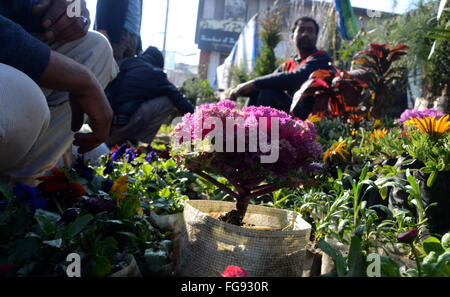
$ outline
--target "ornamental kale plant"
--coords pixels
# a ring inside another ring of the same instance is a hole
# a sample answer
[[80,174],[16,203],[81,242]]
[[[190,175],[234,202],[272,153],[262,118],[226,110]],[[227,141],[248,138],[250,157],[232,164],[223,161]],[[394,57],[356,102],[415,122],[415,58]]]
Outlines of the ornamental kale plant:
[[408,109],[403,112],[398,120],[399,125],[400,124],[404,124],[406,122],[417,118],[422,119],[425,117],[431,117],[436,116],[437,119],[439,119],[445,115],[441,112],[435,109],[431,108],[428,109],[421,110],[413,109]]
[[[250,199],[258,197],[285,187],[309,183],[311,175],[319,172],[322,164],[315,162],[322,159],[323,152],[321,146],[316,140],[316,132],[314,126],[311,122],[294,119],[284,112],[268,107],[246,107],[241,110],[234,109],[237,105],[228,99],[215,104],[207,104],[199,106],[194,114],[186,114],[173,131],[172,155],[179,165],[183,164],[191,171],[206,179],[237,200],[236,209],[225,215],[220,219],[240,226],[247,209]],[[236,192],[214,179],[210,174],[222,176],[235,188]],[[266,184],[260,184],[266,179]]]

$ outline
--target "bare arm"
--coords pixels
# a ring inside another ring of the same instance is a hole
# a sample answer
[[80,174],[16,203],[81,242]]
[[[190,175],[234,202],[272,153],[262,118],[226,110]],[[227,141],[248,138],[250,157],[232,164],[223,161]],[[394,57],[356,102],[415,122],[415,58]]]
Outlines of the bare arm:
[[48,88],[66,91],[70,94],[70,103],[72,111],[72,131],[77,132],[83,124],[84,114],[87,114],[92,121],[92,128],[93,132],[88,134],[76,133],[75,138],[74,145],[79,146],[79,153],[84,153],[93,149],[105,141],[109,135],[109,131],[112,119],[113,112],[106,97],[102,88],[93,74],[86,68],[82,65],[56,52],[52,51],[50,57],[50,61],[46,69],[38,82],[39,85]]

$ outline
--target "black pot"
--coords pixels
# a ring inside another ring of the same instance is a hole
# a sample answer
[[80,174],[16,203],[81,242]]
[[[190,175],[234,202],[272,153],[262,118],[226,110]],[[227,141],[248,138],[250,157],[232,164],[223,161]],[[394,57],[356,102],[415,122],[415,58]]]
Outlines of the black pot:
[[414,173],[414,177],[418,183],[420,188],[424,208],[431,204],[437,202],[438,206],[432,206],[426,210],[426,217],[428,218],[427,225],[431,233],[437,233],[442,235],[446,233],[450,230],[450,171],[445,171],[439,172],[431,188],[426,185],[429,175],[416,171]]

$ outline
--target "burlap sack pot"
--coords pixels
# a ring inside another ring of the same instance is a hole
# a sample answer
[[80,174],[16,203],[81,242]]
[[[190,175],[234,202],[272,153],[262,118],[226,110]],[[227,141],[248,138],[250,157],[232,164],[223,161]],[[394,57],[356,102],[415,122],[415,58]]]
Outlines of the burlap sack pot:
[[249,205],[245,218],[243,223],[261,226],[268,226],[283,229],[278,231],[255,230],[234,225],[216,220],[218,216],[235,208],[235,203],[209,200],[195,200],[186,202],[183,214],[184,218],[181,230],[177,271],[177,276],[200,277],[218,277],[230,264],[242,267],[250,277],[290,277],[302,276],[302,271],[306,245],[309,238],[311,226],[296,212],[267,207]]

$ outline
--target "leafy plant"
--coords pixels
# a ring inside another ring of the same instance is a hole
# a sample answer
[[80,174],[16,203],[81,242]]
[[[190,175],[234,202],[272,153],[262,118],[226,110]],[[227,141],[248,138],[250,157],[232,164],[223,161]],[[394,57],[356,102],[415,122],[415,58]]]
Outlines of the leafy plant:
[[301,95],[295,98],[293,104],[295,106],[312,106],[312,113],[324,115],[330,118],[342,117],[346,121],[352,115],[356,115],[360,114],[357,107],[360,101],[361,91],[368,86],[357,78],[353,78],[349,73],[336,69],[336,71],[324,70],[318,70],[312,73],[309,80],[303,85],[300,91]]
[[380,44],[370,43],[370,49],[361,51],[355,54],[354,59],[355,60],[354,64],[365,70],[369,73],[369,84],[371,88],[370,95],[368,99],[369,106],[369,114],[377,119],[380,115],[380,112],[383,105],[390,104],[392,101],[387,101],[389,98],[387,91],[390,84],[396,79],[401,79],[404,68],[400,67],[394,67],[393,62],[400,60],[403,55],[406,55],[406,51],[409,47],[403,44],[400,44],[393,47],[388,43],[384,44]]
[[281,41],[282,37],[283,21],[282,23],[283,16],[282,12],[277,8],[277,1],[273,7],[265,12],[263,17],[259,19],[260,32],[260,36],[262,41],[259,57],[256,59],[254,69],[255,67],[255,76],[261,76],[272,73],[277,68],[279,63],[276,58],[274,50]]

